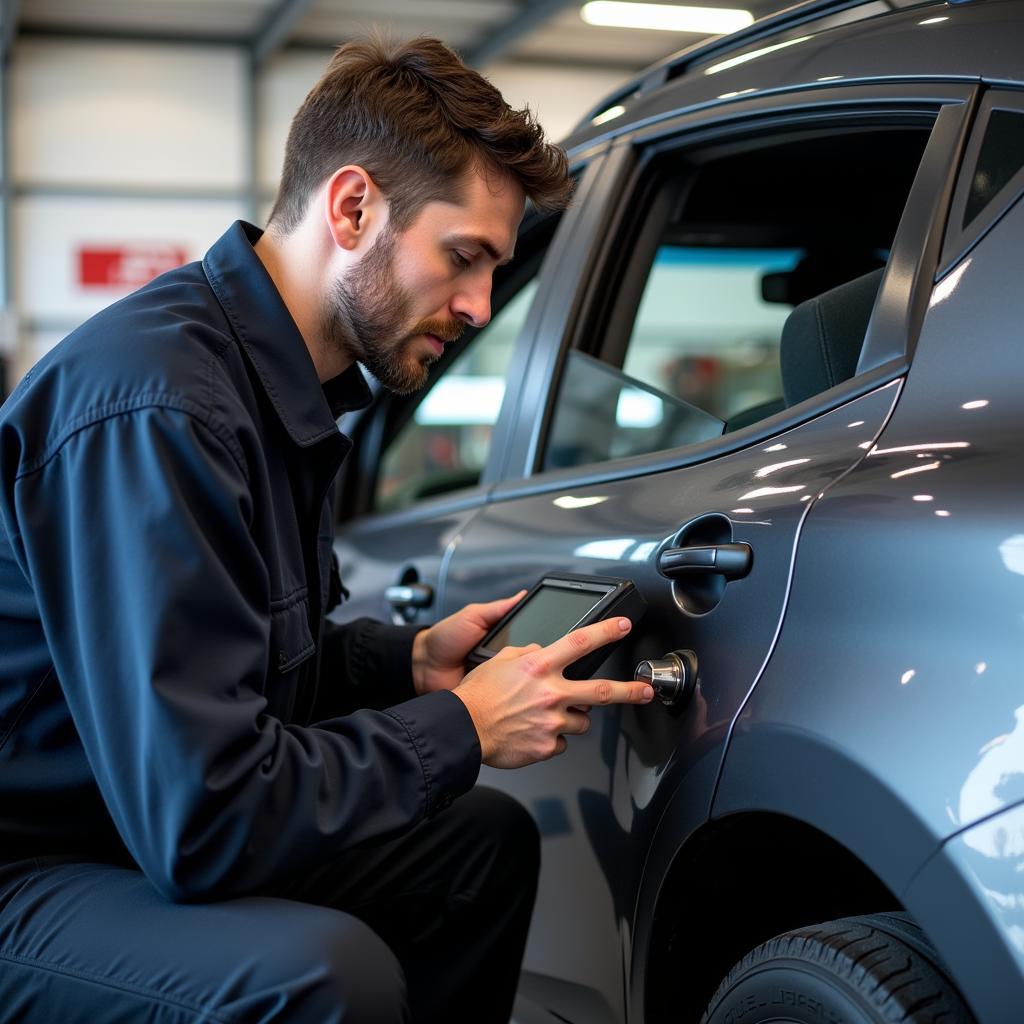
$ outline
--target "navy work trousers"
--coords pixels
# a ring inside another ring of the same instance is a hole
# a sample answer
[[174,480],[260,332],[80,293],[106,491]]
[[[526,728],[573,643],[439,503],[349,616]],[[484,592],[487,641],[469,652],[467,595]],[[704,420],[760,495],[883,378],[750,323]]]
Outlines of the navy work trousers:
[[164,1024],[282,1022],[309,1024],[387,1024],[431,1022],[505,1024],[510,1014],[536,890],[540,843],[532,819],[515,801],[495,791],[478,787],[397,841],[352,852],[268,894],[208,904],[174,904],[161,897],[138,870],[53,857],[0,865],[0,1021],[4,1024]]

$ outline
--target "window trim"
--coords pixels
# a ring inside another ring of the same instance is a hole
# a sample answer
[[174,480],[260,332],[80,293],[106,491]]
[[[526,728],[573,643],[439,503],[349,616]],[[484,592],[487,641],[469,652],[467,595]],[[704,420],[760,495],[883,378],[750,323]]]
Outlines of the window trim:
[[940,264],[934,279],[938,281],[967,255],[1024,194],[1024,166],[1020,167],[971,222],[965,227],[961,226],[969,198],[973,176],[992,116],[995,111],[1006,111],[1024,115],[1024,92],[1004,88],[988,90],[981,96],[970,139],[965,147],[950,211]]
[[689,446],[561,469],[547,470],[528,477],[507,480],[493,489],[487,501],[501,501],[561,490],[602,484],[611,481],[648,476],[710,461],[776,438],[788,431],[871,392],[891,385],[902,379],[908,368],[906,359],[896,359],[841,383],[798,404],[741,429]]

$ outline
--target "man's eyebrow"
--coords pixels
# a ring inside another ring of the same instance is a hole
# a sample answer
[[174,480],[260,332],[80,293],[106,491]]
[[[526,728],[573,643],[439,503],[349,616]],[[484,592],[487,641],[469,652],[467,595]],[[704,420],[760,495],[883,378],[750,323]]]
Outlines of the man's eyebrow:
[[504,266],[511,262],[515,255],[502,258],[501,253],[485,238],[479,236],[458,234],[451,238],[451,243],[462,244],[473,244],[484,250],[490,257],[496,261],[498,266]]

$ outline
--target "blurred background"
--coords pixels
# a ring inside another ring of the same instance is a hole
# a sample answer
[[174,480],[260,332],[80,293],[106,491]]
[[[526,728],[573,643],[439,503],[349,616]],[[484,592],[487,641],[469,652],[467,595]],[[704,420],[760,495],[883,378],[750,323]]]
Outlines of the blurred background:
[[168,268],[200,257],[231,222],[241,216],[262,225],[273,201],[290,119],[337,45],[377,27],[400,39],[423,34],[439,37],[490,78],[512,105],[532,108],[552,139],[560,139],[609,92],[649,64],[710,36],[733,30],[781,5],[767,0],[739,7],[536,0],[0,0],[3,64],[0,85],[0,287],[0,395],[6,394],[39,357],[89,315]]

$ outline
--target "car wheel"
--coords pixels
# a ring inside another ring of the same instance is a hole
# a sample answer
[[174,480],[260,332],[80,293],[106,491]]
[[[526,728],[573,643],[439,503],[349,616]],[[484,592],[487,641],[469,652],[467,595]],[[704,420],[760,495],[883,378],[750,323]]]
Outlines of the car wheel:
[[893,913],[846,918],[791,930],[755,948],[733,967],[711,1000],[701,1024],[758,1024],[783,1021],[816,1024],[879,1024],[883,1022],[959,1024],[973,1020],[921,929],[906,915]]

